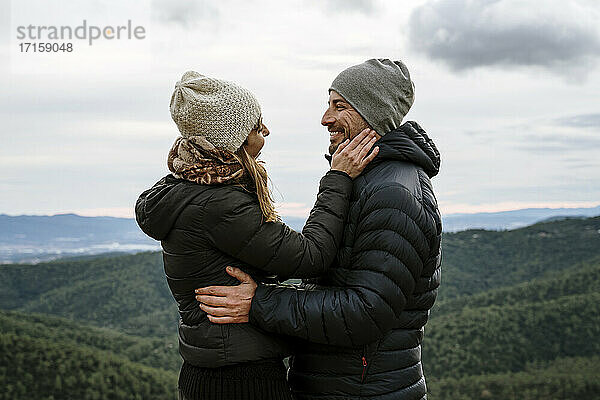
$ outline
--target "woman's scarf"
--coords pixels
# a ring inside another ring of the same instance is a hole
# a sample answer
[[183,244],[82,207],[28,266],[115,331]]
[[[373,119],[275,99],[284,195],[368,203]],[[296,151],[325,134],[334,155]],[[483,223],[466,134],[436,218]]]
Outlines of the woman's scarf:
[[169,169],[175,177],[202,184],[211,185],[229,183],[237,183],[244,184],[246,180],[243,167],[231,152],[217,148],[207,141],[204,137],[198,136],[192,136],[187,138],[179,137],[174,143],[169,153],[167,163]]

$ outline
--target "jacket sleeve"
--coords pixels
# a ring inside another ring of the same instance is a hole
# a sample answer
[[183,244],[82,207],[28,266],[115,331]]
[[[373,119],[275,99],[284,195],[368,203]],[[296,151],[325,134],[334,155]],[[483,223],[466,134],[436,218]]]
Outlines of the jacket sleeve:
[[419,201],[402,185],[395,183],[379,187],[364,199],[356,227],[350,265],[346,268],[333,268],[328,274],[335,287],[293,287],[289,285],[278,285],[260,284],[253,299],[250,314],[250,322],[268,331],[298,337],[312,342],[345,346],[358,346],[375,341],[392,329],[403,311],[421,273],[424,261],[430,252],[426,233],[431,226],[432,218],[423,209]]
[[322,274],[332,263],[339,247],[349,206],[349,201],[353,185],[352,180],[346,173],[338,171],[330,171],[321,179],[316,202],[301,233],[296,232],[281,222],[263,222],[263,216],[255,198],[243,192],[236,192],[225,199],[212,198],[205,206],[206,212],[207,236],[212,245],[231,256],[254,267],[269,273],[276,274],[282,279],[310,277]]

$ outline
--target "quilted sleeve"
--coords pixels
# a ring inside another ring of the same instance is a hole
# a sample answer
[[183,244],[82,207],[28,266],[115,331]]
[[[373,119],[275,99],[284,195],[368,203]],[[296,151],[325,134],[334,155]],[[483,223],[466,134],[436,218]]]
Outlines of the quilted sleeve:
[[356,230],[351,265],[347,268],[336,268],[329,272],[338,287],[300,287],[260,284],[251,305],[250,322],[268,331],[297,337],[313,342],[343,346],[356,346],[375,341],[392,329],[413,291],[430,252],[430,239],[435,227],[434,219],[408,189],[397,183],[386,183],[377,187],[362,202],[360,214]]
[[321,180],[317,200],[301,233],[296,232],[281,222],[263,222],[263,217],[256,198],[245,193],[238,192],[225,198],[213,198],[206,204],[206,230],[208,239],[212,245],[224,252],[254,267],[269,273],[276,274],[282,279],[310,277],[322,274],[330,265],[334,259],[341,241],[352,188],[352,180],[347,174],[337,171],[330,171]]

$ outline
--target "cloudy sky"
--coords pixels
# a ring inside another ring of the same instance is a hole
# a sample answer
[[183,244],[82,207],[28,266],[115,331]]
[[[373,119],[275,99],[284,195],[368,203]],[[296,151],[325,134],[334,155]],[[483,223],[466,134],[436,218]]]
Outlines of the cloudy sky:
[[[132,206],[139,193],[167,173],[166,154],[178,133],[167,109],[174,84],[190,68],[206,75],[235,81],[252,90],[261,102],[265,120],[272,133],[262,154],[275,187],[275,196],[284,215],[304,216],[312,205],[319,177],[328,169],[324,158],[329,136],[319,122],[325,106],[329,84],[342,69],[376,56],[402,60],[408,65],[416,87],[416,101],[407,118],[418,121],[434,139],[442,154],[442,170],[433,183],[443,213],[494,211],[531,207],[570,207],[600,205],[600,3],[596,0],[417,0],[409,1],[359,0],[293,1],[229,0],[63,1],[60,8],[44,0],[0,1],[0,121],[2,141],[0,148],[0,214],[49,214],[71,211],[87,215],[132,216]],[[97,40],[90,46],[86,40],[73,40],[73,53],[20,53],[20,43],[36,40],[17,40],[18,26],[80,26],[84,22],[101,27],[131,24],[145,28],[145,39]]]

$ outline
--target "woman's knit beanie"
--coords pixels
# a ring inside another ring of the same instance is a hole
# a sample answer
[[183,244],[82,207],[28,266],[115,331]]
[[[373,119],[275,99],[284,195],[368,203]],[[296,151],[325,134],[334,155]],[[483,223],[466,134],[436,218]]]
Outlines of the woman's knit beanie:
[[201,136],[217,148],[234,152],[239,149],[259,120],[261,113],[260,105],[254,95],[248,90],[232,82],[207,77],[194,71],[187,71],[175,85],[175,89],[171,97],[170,108],[171,115],[183,137]]

